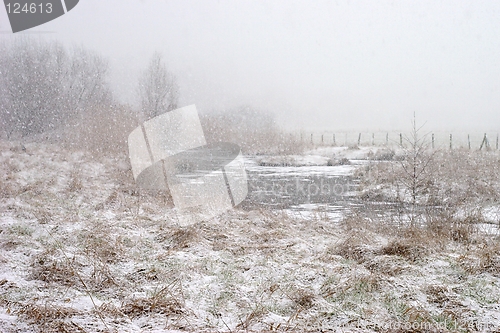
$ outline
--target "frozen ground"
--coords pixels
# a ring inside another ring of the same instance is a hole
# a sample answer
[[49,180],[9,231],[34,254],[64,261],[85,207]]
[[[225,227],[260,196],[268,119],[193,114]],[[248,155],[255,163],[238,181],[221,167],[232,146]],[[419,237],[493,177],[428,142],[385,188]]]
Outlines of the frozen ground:
[[485,234],[480,230],[454,240],[441,231],[418,230],[395,225],[366,214],[362,215],[325,212],[321,204],[302,204],[301,210],[236,209],[215,219],[186,228],[179,227],[168,195],[137,190],[125,162],[108,157],[93,157],[84,152],[68,151],[53,145],[27,144],[24,149],[17,144],[2,142],[0,161],[0,332],[262,332],[267,331],[312,332],[338,331],[347,332],[455,332],[500,330],[500,249],[497,230],[490,226]]

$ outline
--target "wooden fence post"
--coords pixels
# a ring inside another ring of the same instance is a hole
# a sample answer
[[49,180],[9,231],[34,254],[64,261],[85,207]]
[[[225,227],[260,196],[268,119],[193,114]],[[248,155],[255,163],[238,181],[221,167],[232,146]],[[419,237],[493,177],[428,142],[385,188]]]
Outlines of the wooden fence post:
[[[480,145],[479,150],[486,149],[493,149],[493,144],[488,141],[487,133],[484,133],[483,138]],[[496,134],[495,141],[495,149],[500,151],[500,132]],[[436,144],[435,133],[431,133],[431,145],[432,149],[436,149]],[[383,142],[376,143],[375,138],[375,132],[372,132],[371,139],[371,146],[375,146],[376,144],[383,145]],[[449,133],[449,148],[450,150],[454,149],[453,140],[453,133]],[[470,132],[467,136],[467,147],[470,151],[472,149],[471,134],[470,136]],[[336,135],[334,132],[332,135],[332,146],[337,146]],[[358,132],[357,145],[360,146],[363,132]],[[300,132],[300,142],[304,143],[306,134],[308,133]],[[390,133],[386,132],[385,139],[385,146],[389,146],[389,134]],[[403,134],[399,132],[399,143],[402,148],[403,146]],[[345,135],[344,146],[348,146],[348,134],[346,131]],[[310,133],[310,143],[314,145],[314,133]],[[325,145],[325,140],[325,134],[321,134],[321,145]],[[368,145],[368,139],[366,143]],[[381,131],[380,135],[383,133]],[[296,137],[296,134],[293,136]],[[328,141],[327,137],[326,141]]]
[[488,145],[487,134],[485,133],[479,149],[482,150],[482,149],[484,145],[487,149]]

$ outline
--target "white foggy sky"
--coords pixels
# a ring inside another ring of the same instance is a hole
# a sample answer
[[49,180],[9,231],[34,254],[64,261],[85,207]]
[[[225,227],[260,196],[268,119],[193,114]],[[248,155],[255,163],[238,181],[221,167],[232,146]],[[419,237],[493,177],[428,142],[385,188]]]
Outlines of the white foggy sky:
[[[76,44],[98,51],[109,59],[111,67],[111,82],[120,101],[134,103],[138,72],[144,67],[155,50],[161,51],[169,67],[177,75],[181,91],[180,105],[196,104],[200,111],[228,109],[240,105],[249,105],[275,113],[280,124],[320,130],[358,129],[385,130],[409,128],[414,110],[419,122],[427,121],[426,128],[448,130],[498,130],[500,123],[500,1],[214,1],[80,0],[79,4],[66,15],[29,31],[54,31],[40,36],[57,39],[69,45]],[[10,31],[3,6],[0,10],[0,31]],[[11,34],[2,33],[0,39],[12,38]]]

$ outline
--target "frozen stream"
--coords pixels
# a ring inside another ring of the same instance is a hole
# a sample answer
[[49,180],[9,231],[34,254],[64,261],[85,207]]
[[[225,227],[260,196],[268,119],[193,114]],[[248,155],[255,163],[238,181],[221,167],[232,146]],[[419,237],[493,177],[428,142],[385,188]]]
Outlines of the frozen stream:
[[[353,176],[355,169],[371,161],[365,160],[351,160],[351,165],[327,166],[261,166],[251,160],[247,160],[246,169],[248,177],[249,194],[242,204],[243,208],[253,209],[260,207],[270,209],[285,210],[306,218],[315,213],[324,214],[334,221],[338,221],[345,213],[355,208],[364,210],[379,216],[388,216],[400,211],[401,207],[397,203],[362,200],[359,195],[359,179]],[[491,206],[483,211],[483,216],[487,223],[477,223],[477,228],[483,232],[499,234],[500,208]]]
[[263,207],[273,209],[286,209],[307,214],[313,211],[323,211],[334,216],[340,216],[345,210],[355,206],[363,205],[358,196],[359,181],[353,175],[356,168],[368,161],[353,160],[351,165],[327,166],[259,166],[255,161],[249,161],[246,166],[248,177],[249,194],[243,204],[244,207]]

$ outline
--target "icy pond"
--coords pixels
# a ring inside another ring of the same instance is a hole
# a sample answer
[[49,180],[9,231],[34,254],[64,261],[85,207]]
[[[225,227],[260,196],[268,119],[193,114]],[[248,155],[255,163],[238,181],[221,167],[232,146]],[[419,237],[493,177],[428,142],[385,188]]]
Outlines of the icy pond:
[[340,217],[342,213],[354,206],[359,206],[364,204],[358,197],[359,180],[353,176],[355,169],[368,162],[364,160],[352,160],[350,165],[326,166],[262,166],[251,160],[246,164],[249,192],[247,198],[243,204],[246,207],[262,207],[273,209],[284,209],[304,213],[321,210],[332,217]]

